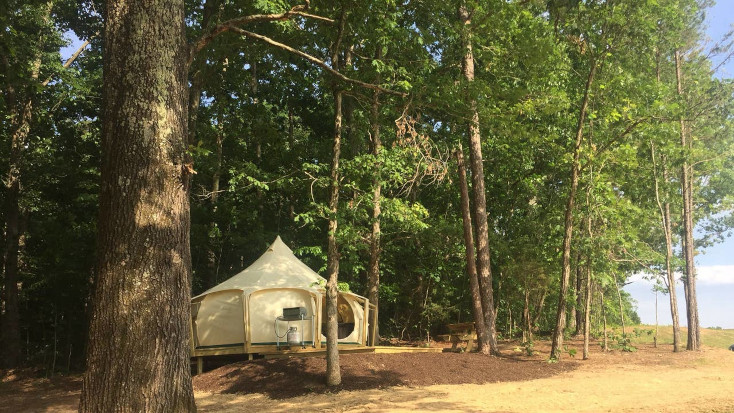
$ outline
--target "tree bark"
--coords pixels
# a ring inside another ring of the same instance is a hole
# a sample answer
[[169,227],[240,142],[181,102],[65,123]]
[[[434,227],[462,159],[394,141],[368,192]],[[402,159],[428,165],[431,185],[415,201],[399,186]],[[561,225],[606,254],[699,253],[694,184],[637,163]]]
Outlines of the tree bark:
[[558,359],[563,342],[563,333],[565,328],[567,292],[571,270],[570,261],[571,246],[573,230],[573,214],[574,204],[579,178],[579,166],[580,150],[583,137],[583,129],[589,102],[590,90],[593,83],[597,68],[597,61],[592,61],[585,87],[583,97],[579,111],[579,117],[577,125],[571,170],[571,185],[565,211],[564,223],[564,233],[562,251],[562,271],[557,309],[556,324],[552,337],[551,358]]
[[[327,260],[326,308],[327,312],[327,325],[326,332],[327,350],[326,359],[327,363],[326,376],[327,386],[336,386],[341,384],[341,379],[338,346],[338,314],[337,310],[338,290],[339,254],[336,236],[338,224],[337,216],[338,210],[340,180],[339,165],[341,149],[342,121],[342,104],[343,92],[335,84],[333,88],[334,102],[334,132],[330,184]],[[345,7],[342,8],[337,36],[333,45],[331,58],[332,66],[338,70],[339,66],[339,49],[346,22],[345,15]]]
[[472,227],[470,207],[466,170],[463,155],[463,149],[459,143],[459,147],[456,152],[460,191],[463,230],[467,271],[469,279],[472,304],[473,316],[478,339],[478,350],[484,354],[489,354],[490,350],[490,343],[486,327],[482,305],[482,300],[478,278],[475,256],[475,251]]
[[602,313],[603,325],[602,330],[603,328],[603,342],[602,346],[604,352],[608,351],[607,323],[606,316],[605,306],[604,301],[604,288],[599,285],[600,297],[600,302]]
[[[481,137],[479,125],[479,117],[476,100],[471,98],[469,102],[471,117],[468,129],[470,144],[470,166],[472,174],[472,183],[474,198],[474,213],[477,236],[477,267],[481,294],[485,325],[489,342],[490,352],[496,355],[500,354],[496,338],[496,326],[491,268],[490,264],[489,235],[481,142]],[[474,82],[474,60],[472,47],[470,27],[471,23],[471,14],[464,3],[459,7],[459,15],[461,22],[466,28],[464,43],[464,54],[462,64],[462,71],[465,78],[468,82]]]
[[[382,164],[381,160],[382,146],[380,131],[379,114],[380,108],[379,91],[374,91],[372,101],[370,115],[371,130],[372,152],[374,159],[374,165],[372,185],[373,192],[372,197],[372,227],[370,239],[370,253],[368,267],[368,300],[379,310],[380,265],[381,245],[381,199],[382,179],[381,174]],[[378,319],[376,316],[373,321],[376,325],[374,331],[376,332],[375,343],[379,343],[379,326]],[[376,59],[381,59],[381,49],[379,46],[376,55]],[[378,74],[375,83],[379,84],[382,77]]]
[[[586,360],[589,358],[589,346],[591,323],[591,313],[590,315],[591,305],[592,269],[593,261],[592,253],[588,252],[586,267],[586,277],[584,303],[584,317],[583,330],[584,334],[583,359]],[[586,229],[590,244],[593,240],[592,221],[591,198],[591,193],[593,186],[593,166],[590,167],[589,182],[586,192],[586,204],[587,208]],[[591,137],[589,143],[591,147]]]
[[549,288],[545,287],[542,292],[538,303],[535,312],[535,314],[532,320],[531,327],[533,329],[538,329],[538,324],[543,313],[543,309],[546,297],[547,297],[548,289]]
[[[688,153],[691,147],[691,143],[687,131],[685,119],[681,116],[679,121],[680,127],[680,136],[681,148],[684,158],[681,170],[681,189],[683,200],[683,230],[684,234],[683,251],[685,262],[686,276],[685,280],[686,288],[686,303],[688,330],[687,350],[699,350],[700,329],[696,293],[696,277],[694,257],[693,232],[694,228],[693,219],[693,204],[692,195],[693,167],[688,160]],[[677,92],[679,96],[683,96],[682,85],[681,62],[680,52],[676,49],[675,53],[676,75]]]
[[626,336],[625,324],[624,313],[623,303],[621,295],[621,290],[618,280],[617,282],[616,274],[615,277],[615,285],[618,298],[618,305],[619,303],[621,321],[622,333],[623,337]]
[[524,300],[523,313],[522,315],[524,327],[523,338],[523,342],[528,342],[532,341],[532,332],[530,316],[529,301],[529,296],[530,294],[529,289],[526,284],[524,287]]
[[184,1],[136,0],[112,0],[107,3],[105,27],[103,100],[102,165],[98,243],[98,266],[94,289],[87,355],[87,370],[84,376],[80,406],[81,412],[134,411],[159,412],[195,412],[189,365],[191,262],[189,239],[189,215],[188,184],[191,167],[185,163],[187,132],[187,46],[185,40]]
[[[672,264],[673,251],[672,246],[672,236],[670,206],[669,201],[661,202],[659,192],[654,144],[651,141],[651,153],[654,171],[653,171],[655,194],[656,201],[661,214],[661,223],[665,238],[666,248],[666,278],[668,289],[671,315],[673,326],[673,351],[676,352],[680,351],[680,329],[675,276],[673,271]],[[668,183],[668,176],[665,164],[665,158],[661,156],[661,160],[663,171],[663,182]]]
[[581,259],[581,255],[579,253],[578,261],[579,265],[576,272],[576,311],[575,318],[576,322],[574,335],[580,335],[582,330],[584,321],[584,314],[582,310],[581,310],[584,306],[584,296],[582,295],[583,287],[583,282],[584,278],[582,275],[582,270],[580,266]]
[[337,90],[334,94],[335,109],[333,154],[332,158],[329,209],[330,214],[328,228],[327,272],[328,280],[326,285],[327,303],[327,327],[326,331],[327,347],[327,386],[336,386],[340,384],[341,380],[338,347],[338,318],[337,310],[338,288],[339,256],[338,248],[336,239],[339,192],[339,161],[341,146],[342,110],[342,92]]

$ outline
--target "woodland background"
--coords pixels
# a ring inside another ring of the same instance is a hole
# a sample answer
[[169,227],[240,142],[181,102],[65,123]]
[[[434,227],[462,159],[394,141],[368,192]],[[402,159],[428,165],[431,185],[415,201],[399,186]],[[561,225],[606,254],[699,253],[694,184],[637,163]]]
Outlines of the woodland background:
[[[634,272],[659,276],[661,291],[667,291],[665,209],[669,209],[670,268],[685,269],[681,248],[684,226],[681,168],[688,164],[692,173],[692,220],[702,231],[691,246],[699,248],[722,240],[734,223],[734,139],[732,117],[734,82],[714,77],[717,63],[731,55],[729,39],[704,44],[701,30],[707,1],[683,0],[610,1],[548,0],[489,1],[472,4],[470,34],[452,1],[311,2],[309,14],[346,19],[338,69],[344,76],[404,94],[398,97],[342,81],[298,55],[255,38],[225,32],[210,40],[190,66],[188,152],[194,174],[190,186],[193,295],[246,268],[278,234],[308,265],[323,274],[326,270],[328,217],[338,219],[339,277],[354,292],[367,296],[374,225],[378,221],[380,333],[384,337],[424,340],[444,332],[445,324],[473,320],[455,153],[468,145],[468,125],[477,113],[481,132],[497,331],[502,337],[552,333],[561,289],[564,216],[570,195],[573,199],[569,294],[563,301],[568,317],[566,335],[581,329],[586,277],[591,277],[591,318],[594,333],[601,329],[602,312],[610,324],[639,321],[622,286]],[[101,131],[103,3],[94,1],[7,1],[0,5],[0,87],[3,245],[2,338],[4,348],[16,348],[18,357],[5,365],[38,365],[52,372],[83,368],[90,297],[95,278]],[[246,29],[321,59],[328,66],[336,24],[296,15],[287,19],[252,24]],[[186,1],[186,32],[191,41],[221,22],[242,15],[283,13],[296,5],[283,1]],[[337,215],[328,206],[335,112],[332,92],[343,91],[343,126]],[[90,45],[66,68],[58,53],[69,30]],[[475,67],[473,82],[461,73],[467,35],[472,39]],[[578,165],[578,191],[571,193],[571,169]],[[681,146],[681,123],[691,139]],[[575,145],[579,124],[584,127],[581,144]],[[585,118],[579,116],[584,100],[588,105]],[[381,211],[375,216],[376,195]]]

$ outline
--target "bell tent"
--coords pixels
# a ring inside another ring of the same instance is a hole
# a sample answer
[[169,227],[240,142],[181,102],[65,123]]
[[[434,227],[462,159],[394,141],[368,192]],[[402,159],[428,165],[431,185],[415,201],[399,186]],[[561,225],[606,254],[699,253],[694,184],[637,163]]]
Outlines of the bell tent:
[[[244,270],[192,299],[192,356],[270,352],[285,344],[287,330],[293,327],[300,332],[300,339],[306,347],[319,348],[325,344],[326,296],[324,287],[326,280],[300,261],[278,236],[262,256]],[[349,292],[340,292],[338,299],[339,344],[347,346],[366,346],[369,327],[368,320],[372,316],[369,301],[365,298]],[[295,307],[299,319],[294,320],[290,313]]]

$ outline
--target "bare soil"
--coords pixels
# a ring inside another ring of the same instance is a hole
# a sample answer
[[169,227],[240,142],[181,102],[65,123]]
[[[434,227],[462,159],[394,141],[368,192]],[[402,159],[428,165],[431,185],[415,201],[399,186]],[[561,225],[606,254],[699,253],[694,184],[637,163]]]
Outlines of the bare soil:
[[[670,346],[641,346],[637,352],[602,352],[597,344],[592,346],[590,360],[581,360],[581,341],[569,340],[567,345],[578,350],[574,359],[565,353],[560,363],[547,363],[548,342],[536,342],[536,355],[528,356],[513,342],[502,343],[503,357],[489,357],[466,353],[351,354],[341,356],[343,384],[340,389],[327,389],[323,386],[325,361],[319,358],[267,360],[229,364],[194,377],[197,403],[200,412],[225,412],[254,411],[290,412],[294,410],[339,411],[413,411],[417,409],[433,411],[554,412],[734,412],[734,393],[731,389],[734,378],[734,352],[706,347],[700,352],[672,353]],[[6,374],[0,384],[0,412],[63,412],[76,411],[81,380],[76,376],[42,379]]]

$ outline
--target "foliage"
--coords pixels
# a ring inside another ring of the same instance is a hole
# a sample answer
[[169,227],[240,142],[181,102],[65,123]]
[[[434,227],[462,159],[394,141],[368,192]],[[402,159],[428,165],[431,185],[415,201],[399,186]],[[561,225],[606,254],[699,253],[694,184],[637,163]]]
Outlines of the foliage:
[[[189,151],[196,172],[190,185],[193,291],[195,295],[237,273],[257,258],[278,234],[308,266],[323,273],[326,263],[327,200],[333,126],[332,87],[344,89],[344,127],[337,237],[340,248],[340,290],[366,295],[375,176],[381,187],[380,335],[416,339],[443,333],[446,324],[471,320],[471,296],[466,274],[459,195],[451,153],[467,138],[468,96],[476,100],[482,134],[498,332],[517,336],[520,330],[543,336],[553,327],[558,296],[565,202],[569,192],[573,137],[589,67],[599,62],[599,72],[593,85],[581,154],[581,179],[574,212],[573,271],[594,274],[591,315],[594,334],[602,330],[602,316],[612,326],[639,324],[631,296],[621,290],[621,311],[616,292],[632,274],[644,272],[655,278],[665,269],[665,241],[653,185],[657,176],[661,201],[669,204],[674,221],[673,243],[679,245],[680,187],[677,175],[684,158],[696,164],[695,194],[699,249],[724,240],[734,224],[734,152],[732,80],[713,77],[711,61],[700,45],[702,9],[697,1],[471,1],[476,81],[461,81],[460,64],[463,32],[454,2],[349,2],[341,72],[351,78],[409,94],[406,98],[380,93],[377,115],[384,149],[376,157],[372,152],[371,108],[373,91],[340,81],[292,53],[227,32],[215,37],[196,57],[190,71],[191,94],[200,97],[200,107],[191,110]],[[10,164],[10,138],[20,105],[9,101],[9,88],[33,100],[33,120],[22,164],[23,188],[20,201],[25,219],[20,280],[21,321],[28,362],[56,369],[82,366],[88,294],[93,285],[98,186],[102,55],[99,35],[101,2],[55,2],[48,21],[42,18],[44,3],[11,1],[1,7],[0,56],[8,59],[0,71],[1,165]],[[336,26],[308,18],[296,18],[252,24],[248,29],[327,62]],[[280,1],[189,1],[187,5],[187,36],[192,42],[220,22],[235,16],[283,12],[297,4]],[[59,49],[73,33],[93,43],[69,68],[63,69]],[[676,95],[673,49],[685,49],[685,97]],[[688,151],[680,149],[678,117],[687,115],[696,140]],[[314,1],[308,13],[337,20],[339,4]],[[617,346],[628,352],[650,332],[636,329],[633,337],[613,336]],[[31,78],[33,56],[40,56],[40,77],[54,79],[44,88]],[[584,291],[575,289],[565,304],[570,308]],[[533,341],[525,342],[522,350],[532,356]],[[524,309],[534,325],[525,326]]]

